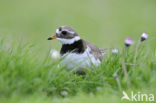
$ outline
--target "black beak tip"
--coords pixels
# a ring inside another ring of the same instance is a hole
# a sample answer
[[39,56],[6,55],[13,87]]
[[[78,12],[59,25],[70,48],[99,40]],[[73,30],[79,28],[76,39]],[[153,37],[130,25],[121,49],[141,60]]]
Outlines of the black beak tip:
[[52,38],[50,37],[46,40],[52,40]]

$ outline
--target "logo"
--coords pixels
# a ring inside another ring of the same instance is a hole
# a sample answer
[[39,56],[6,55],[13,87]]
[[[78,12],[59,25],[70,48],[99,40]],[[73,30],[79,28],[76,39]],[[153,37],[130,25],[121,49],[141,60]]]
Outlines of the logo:
[[154,94],[148,94],[139,92],[135,93],[132,91],[131,92],[131,93],[128,97],[128,95],[124,90],[123,92],[123,98],[122,96],[121,100],[136,101],[154,101]]

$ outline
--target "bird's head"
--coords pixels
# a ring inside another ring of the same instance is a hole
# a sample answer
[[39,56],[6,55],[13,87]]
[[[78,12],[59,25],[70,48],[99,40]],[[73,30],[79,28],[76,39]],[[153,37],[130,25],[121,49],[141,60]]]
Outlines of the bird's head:
[[56,33],[52,36],[47,39],[49,40],[51,40],[55,39],[59,40],[62,44],[72,44],[76,41],[80,40],[80,38],[77,33],[72,27],[68,26],[62,26],[56,29]]

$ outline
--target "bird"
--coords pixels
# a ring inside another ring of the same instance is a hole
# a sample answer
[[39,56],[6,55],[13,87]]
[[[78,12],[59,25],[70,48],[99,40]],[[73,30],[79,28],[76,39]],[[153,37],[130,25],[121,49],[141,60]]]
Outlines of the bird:
[[68,69],[73,69],[79,74],[80,72],[80,74],[84,72],[84,68],[88,67],[92,69],[99,66],[101,63],[103,59],[103,55],[105,52],[105,50],[104,49],[100,49],[95,45],[85,40],[81,39],[76,30],[73,28],[69,26],[60,26],[60,27],[56,29],[56,31],[54,35],[49,37],[48,40],[52,40],[56,39],[62,43],[62,46],[60,52],[61,57],[61,61],[60,64],[64,66]]

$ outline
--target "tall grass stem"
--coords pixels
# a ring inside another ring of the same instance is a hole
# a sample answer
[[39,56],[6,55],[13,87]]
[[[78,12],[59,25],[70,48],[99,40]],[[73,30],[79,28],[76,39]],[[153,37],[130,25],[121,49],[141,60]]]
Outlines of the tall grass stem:
[[141,40],[140,39],[136,47],[134,59],[133,65],[134,63],[134,70],[136,68],[136,64],[137,58],[138,50],[141,44]]
[[127,70],[125,61],[127,49],[126,45],[123,50],[122,63],[122,68],[124,72],[124,76],[125,76],[128,88],[130,88],[130,85],[129,78]]

